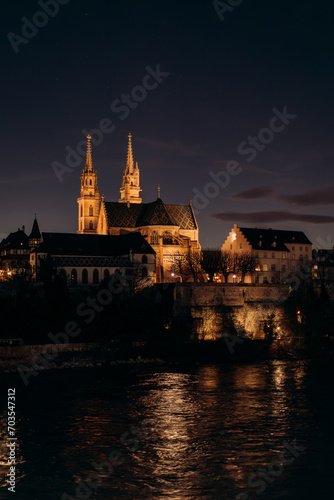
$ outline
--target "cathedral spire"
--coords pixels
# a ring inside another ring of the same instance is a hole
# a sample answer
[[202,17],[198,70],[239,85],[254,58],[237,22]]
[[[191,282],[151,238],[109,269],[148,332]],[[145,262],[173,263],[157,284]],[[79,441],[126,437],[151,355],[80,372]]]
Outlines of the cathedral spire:
[[85,170],[91,170],[93,167],[92,163],[91,148],[91,137],[89,134],[87,137],[87,148],[86,159]]
[[130,132],[128,135],[128,147],[127,158],[126,173],[128,174],[132,174],[133,172],[134,162],[133,158],[132,143],[132,135]]
[[120,188],[120,192],[121,196],[119,200],[120,203],[143,203],[140,194],[141,190],[139,180],[140,174],[137,161],[135,166],[134,161],[132,147],[132,135],[130,132],[128,136],[128,141],[127,160],[126,167],[124,171],[122,182],[122,187]]

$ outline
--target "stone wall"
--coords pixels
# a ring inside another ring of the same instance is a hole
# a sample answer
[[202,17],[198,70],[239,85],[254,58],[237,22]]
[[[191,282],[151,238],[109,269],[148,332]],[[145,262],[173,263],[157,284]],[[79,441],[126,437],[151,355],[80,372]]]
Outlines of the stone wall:
[[174,292],[173,317],[175,324],[183,329],[195,339],[215,340],[221,338],[223,334],[234,329],[245,331],[248,336],[254,338],[261,338],[263,334],[263,324],[270,314],[274,312],[279,330],[279,336],[289,335],[289,328],[283,305],[289,294],[289,285],[244,285],[205,283],[181,283],[175,285]]

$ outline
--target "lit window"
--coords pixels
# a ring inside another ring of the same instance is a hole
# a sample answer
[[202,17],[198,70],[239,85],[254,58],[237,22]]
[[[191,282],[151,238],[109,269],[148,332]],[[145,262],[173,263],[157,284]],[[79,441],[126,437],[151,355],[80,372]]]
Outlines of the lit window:
[[89,216],[93,216],[93,208],[91,205],[89,208]]
[[159,243],[159,238],[158,233],[154,231],[154,233],[153,231],[150,237],[150,243],[153,245],[158,245]]
[[282,256],[283,259],[286,259],[286,253],[283,253]]
[[268,266],[269,265],[265,264],[263,266],[263,271],[268,271]]

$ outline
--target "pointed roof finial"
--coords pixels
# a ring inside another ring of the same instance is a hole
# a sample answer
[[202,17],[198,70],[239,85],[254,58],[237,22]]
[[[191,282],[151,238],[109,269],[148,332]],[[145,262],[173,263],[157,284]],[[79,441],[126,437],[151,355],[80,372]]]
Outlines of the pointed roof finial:
[[161,192],[160,188],[160,184],[159,183],[157,190],[158,188],[158,198],[160,198],[160,190]]
[[128,135],[128,144],[127,161],[126,172],[128,173],[132,173],[134,164],[132,146],[132,135],[130,132]]
[[87,148],[86,163],[86,167],[88,167],[92,168],[92,164],[91,147],[91,137],[89,134],[87,137]]

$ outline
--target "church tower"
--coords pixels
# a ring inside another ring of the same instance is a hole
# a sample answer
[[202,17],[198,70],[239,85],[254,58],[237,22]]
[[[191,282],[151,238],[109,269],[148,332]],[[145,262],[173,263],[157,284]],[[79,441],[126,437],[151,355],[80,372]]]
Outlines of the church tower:
[[96,234],[98,220],[100,207],[100,196],[97,184],[97,174],[92,165],[91,148],[91,136],[87,135],[87,149],[86,164],[81,176],[81,182],[80,197],[77,199],[79,212],[78,217],[78,234]]
[[128,147],[127,162],[122,181],[122,186],[120,189],[121,198],[119,200],[120,203],[143,203],[140,194],[141,190],[139,182],[139,172],[138,163],[134,166],[133,154],[132,149],[132,136],[133,135],[129,134],[128,139]]

